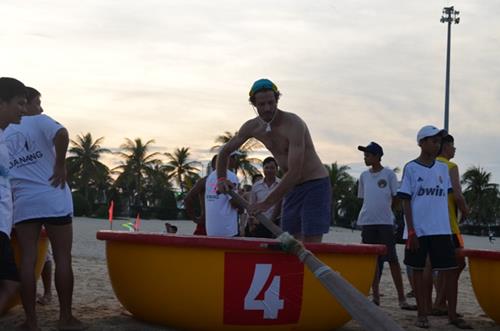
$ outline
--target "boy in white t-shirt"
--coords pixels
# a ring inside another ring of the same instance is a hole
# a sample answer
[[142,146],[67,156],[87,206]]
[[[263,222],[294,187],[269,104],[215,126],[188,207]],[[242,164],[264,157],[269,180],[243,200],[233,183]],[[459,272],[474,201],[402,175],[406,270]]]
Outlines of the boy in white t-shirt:
[[387,254],[384,256],[380,256],[372,284],[373,302],[378,305],[380,304],[379,286],[382,266],[385,261],[389,262],[392,277],[397,290],[400,309],[411,310],[416,310],[416,307],[408,304],[405,296],[401,274],[401,270],[396,251],[396,244],[394,230],[394,215],[392,211],[392,206],[396,196],[398,187],[397,179],[395,174],[392,170],[381,165],[381,159],[384,154],[381,146],[375,142],[372,142],[366,146],[358,146],[358,150],[363,151],[365,164],[371,168],[363,172],[360,177],[358,184],[358,197],[364,201],[356,223],[362,227],[362,242],[366,244],[382,244],[387,246]]
[[10,240],[11,231],[13,222],[12,217],[12,199],[9,178],[9,157],[4,138],[4,131],[9,124],[14,123],[19,123],[22,115],[25,111],[26,104],[25,85],[16,79],[3,77],[0,80],[0,316],[4,311],[6,306],[19,287],[19,275],[16,266]]
[[74,279],[71,260],[72,238],[72,218],[73,208],[71,192],[66,182],[66,166],[65,161],[69,138],[67,130],[60,124],[42,113],[40,98],[41,94],[33,88],[26,88],[27,103],[27,116],[23,116],[20,125],[10,125],[5,132],[5,139],[8,145],[10,160],[10,172],[14,209],[13,215],[17,238],[22,251],[20,270],[21,290],[21,297],[27,321],[21,326],[25,329],[38,330],[38,324],[36,314],[36,281],[34,272],[37,256],[37,244],[42,225],[45,227],[52,247],[55,265],[55,280],[60,309],[58,328],[76,330],[84,328],[81,322],[72,315],[72,298]]
[[[418,312],[416,326],[422,328],[429,328],[429,323],[427,317],[432,307],[427,299],[426,290],[433,284],[425,284],[423,274],[427,256],[429,255],[432,269],[441,271],[445,279],[451,279],[457,266],[455,255],[455,249],[452,241],[448,210],[448,193],[451,189],[451,183],[447,166],[443,163],[435,160],[439,151],[442,137],[447,132],[430,125],[420,129],[417,135],[417,142],[421,149],[421,153],[417,159],[405,164],[401,186],[397,194],[403,201],[403,207],[408,233],[407,245],[405,251],[405,264],[413,270],[414,286]],[[456,292],[451,286],[453,282],[448,281],[445,289],[448,300],[448,316],[451,323],[459,327],[460,321],[456,314]]]
[[[215,170],[206,178],[205,195],[205,214],[206,230],[207,236],[212,236],[233,237],[238,236],[239,232],[238,219],[238,207],[232,203],[231,197],[225,194],[220,194],[217,190],[217,171]],[[236,151],[231,154],[228,162],[227,179],[233,183],[234,187],[238,186],[239,182],[236,174],[228,169],[236,169],[237,158],[240,153]]]

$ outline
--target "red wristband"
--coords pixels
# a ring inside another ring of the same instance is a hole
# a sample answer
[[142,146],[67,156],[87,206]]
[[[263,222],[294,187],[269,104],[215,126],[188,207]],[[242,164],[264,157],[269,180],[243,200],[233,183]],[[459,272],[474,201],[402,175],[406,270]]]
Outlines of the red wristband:
[[217,180],[217,182],[222,182],[227,180],[227,178],[225,177],[219,177]]

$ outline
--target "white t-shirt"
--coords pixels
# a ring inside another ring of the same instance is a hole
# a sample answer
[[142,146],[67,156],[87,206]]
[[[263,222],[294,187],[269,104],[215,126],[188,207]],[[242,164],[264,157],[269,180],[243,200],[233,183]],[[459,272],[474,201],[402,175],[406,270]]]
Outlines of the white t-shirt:
[[448,194],[451,190],[451,183],[447,165],[439,161],[435,161],[431,166],[424,165],[415,160],[405,164],[401,186],[398,191],[398,196],[403,199],[411,199],[411,204],[414,228],[418,237],[433,235],[447,235],[451,233],[448,210]]
[[[205,203],[206,231],[208,236],[221,236],[230,237],[238,235],[238,214],[237,209],[233,208],[230,203],[230,196],[223,194],[217,194],[217,172],[213,171],[207,178],[206,182],[205,197]],[[226,178],[237,186],[239,182],[237,176],[231,171],[227,170]]]
[[14,207],[13,217],[15,223],[27,219],[47,217],[60,217],[73,213],[73,208],[71,192],[67,184],[64,189],[52,187],[49,179],[53,174],[56,155],[53,140],[56,134],[63,126],[46,115],[24,116],[19,125],[9,125],[5,131],[5,137],[10,157],[10,173]]
[[396,176],[394,172],[388,168],[384,168],[378,172],[370,172],[370,170],[365,171],[361,174],[358,185],[358,197],[363,199],[363,204],[357,220],[358,225],[394,225],[394,216],[391,208],[393,195],[394,197],[397,193],[398,185]]
[[11,189],[9,179],[9,156],[7,147],[4,138],[4,132],[0,128],[0,231],[5,233],[10,237],[12,226],[12,200]]
[[[257,181],[252,187],[250,198],[250,203],[255,203],[264,201],[271,192],[279,183],[280,179],[276,177],[274,182],[269,186],[265,183],[264,179]],[[275,205],[262,213],[270,220],[274,211]]]

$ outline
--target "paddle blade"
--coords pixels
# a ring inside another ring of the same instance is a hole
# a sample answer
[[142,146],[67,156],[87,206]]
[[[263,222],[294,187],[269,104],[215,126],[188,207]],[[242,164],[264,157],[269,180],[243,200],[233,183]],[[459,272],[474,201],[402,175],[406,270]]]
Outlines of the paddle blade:
[[380,308],[366,298],[364,294],[359,291],[348,282],[337,272],[332,270],[311,253],[305,258],[304,263],[311,271],[321,283],[335,298],[354,319],[359,322],[362,327],[366,330],[377,331],[403,331],[403,329],[397,324]]

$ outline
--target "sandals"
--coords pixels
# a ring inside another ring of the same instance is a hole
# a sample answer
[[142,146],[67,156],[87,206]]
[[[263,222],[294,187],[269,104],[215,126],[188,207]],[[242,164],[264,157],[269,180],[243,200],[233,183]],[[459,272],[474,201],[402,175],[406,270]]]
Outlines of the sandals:
[[415,326],[419,328],[429,329],[428,328],[430,327],[429,322],[427,318],[428,317],[417,317],[417,321],[415,322]]
[[460,329],[472,329],[474,328],[463,319],[462,318],[458,318],[452,321],[449,321],[449,323],[455,326]]

